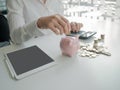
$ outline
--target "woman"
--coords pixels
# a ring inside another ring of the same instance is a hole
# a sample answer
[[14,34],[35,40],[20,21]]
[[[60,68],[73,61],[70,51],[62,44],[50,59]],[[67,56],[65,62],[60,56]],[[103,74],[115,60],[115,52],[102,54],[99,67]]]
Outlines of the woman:
[[10,32],[11,38],[14,43],[19,44],[27,40],[28,40],[33,37],[40,36],[53,32],[56,34],[66,34],[70,33],[70,30],[74,31],[78,31],[82,26],[82,24],[78,23],[69,23],[69,21],[65,18],[62,16],[63,8],[61,1],[62,0],[7,0],[8,15],[8,19],[10,28]]

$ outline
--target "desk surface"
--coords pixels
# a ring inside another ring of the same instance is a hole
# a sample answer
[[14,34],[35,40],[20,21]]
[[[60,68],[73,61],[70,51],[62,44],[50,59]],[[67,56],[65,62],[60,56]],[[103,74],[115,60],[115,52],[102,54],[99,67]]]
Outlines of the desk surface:
[[0,58],[0,90],[120,90],[120,53],[119,55],[120,47],[120,42],[119,38],[120,34],[120,24],[119,22],[115,22],[105,21],[104,20],[100,21],[94,20],[96,21],[91,20],[89,24],[87,19],[87,22],[83,21],[85,29],[93,29],[97,31],[99,33],[103,33],[103,31],[106,35],[106,37],[105,41],[109,48],[112,54],[113,55],[109,57],[107,56],[101,55],[94,59],[84,58],[76,55],[70,58],[71,57],[64,56],[62,55],[60,50],[59,43],[62,36],[52,35],[45,36],[34,39],[32,39],[19,46],[13,45],[5,47],[0,49],[1,56],[3,55],[1,54],[8,52],[34,45],[38,46],[43,50],[51,57],[56,61],[57,65],[41,72],[39,72],[21,80],[17,81],[11,78],[11,76],[5,62],[4,62],[3,58]]

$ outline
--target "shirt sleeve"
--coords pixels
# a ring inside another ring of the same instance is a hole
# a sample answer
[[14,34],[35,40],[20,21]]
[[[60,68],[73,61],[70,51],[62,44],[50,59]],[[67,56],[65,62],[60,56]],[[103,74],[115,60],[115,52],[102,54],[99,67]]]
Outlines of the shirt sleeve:
[[24,5],[22,0],[7,0],[8,16],[7,16],[10,29],[10,33],[11,39],[13,42],[13,43],[17,44],[21,44],[22,42],[26,41],[35,36],[35,34],[39,29],[37,26],[37,20],[31,22],[26,24],[24,19],[23,12],[23,6],[24,8],[23,4]]
[[63,5],[62,0],[55,0],[58,1],[58,4],[55,5],[57,5],[56,8],[57,9],[56,12],[61,15],[64,16],[64,9]]

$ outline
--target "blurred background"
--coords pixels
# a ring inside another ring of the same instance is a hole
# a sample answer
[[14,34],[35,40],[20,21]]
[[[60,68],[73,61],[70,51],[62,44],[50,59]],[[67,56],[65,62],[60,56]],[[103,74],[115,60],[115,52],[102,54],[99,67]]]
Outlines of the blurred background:
[[[120,19],[120,0],[62,0],[64,8],[64,15],[67,17],[83,17],[98,18],[96,19],[102,18],[106,19],[107,18],[111,18],[112,20],[116,19]],[[7,14],[6,1],[7,0],[0,0],[0,12],[5,15]]]
[[68,17],[86,17],[99,19],[100,18],[106,19],[107,18],[111,18],[111,20],[120,19],[120,0],[62,0],[64,7],[64,15]]

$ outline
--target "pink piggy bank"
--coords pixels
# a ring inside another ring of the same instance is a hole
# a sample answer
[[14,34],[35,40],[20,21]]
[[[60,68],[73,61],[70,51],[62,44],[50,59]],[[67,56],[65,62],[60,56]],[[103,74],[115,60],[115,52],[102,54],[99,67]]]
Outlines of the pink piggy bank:
[[60,47],[63,55],[66,55],[71,57],[76,53],[80,46],[79,44],[79,40],[78,37],[75,37],[67,36],[63,38],[62,38],[60,42]]

